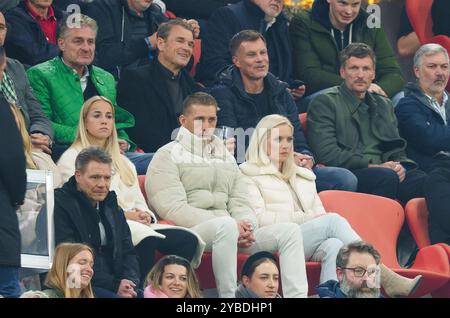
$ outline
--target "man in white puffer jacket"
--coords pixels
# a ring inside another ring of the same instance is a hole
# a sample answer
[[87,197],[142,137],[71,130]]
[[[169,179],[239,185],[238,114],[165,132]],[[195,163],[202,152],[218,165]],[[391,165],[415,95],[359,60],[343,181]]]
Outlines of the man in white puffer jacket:
[[293,223],[279,223],[259,229],[256,215],[248,201],[247,187],[233,157],[227,150],[222,140],[213,135],[217,119],[217,104],[214,98],[208,94],[199,92],[188,96],[184,102],[182,114],[180,118],[181,127],[175,140],[159,149],[153,158],[147,171],[145,188],[151,207],[163,218],[195,231],[206,242],[206,251],[212,251],[212,261],[219,297],[227,298],[234,297],[237,280],[237,252],[252,254],[264,250],[272,252],[278,251],[280,255],[281,275],[284,297],[306,297],[308,289],[306,275],[302,235],[298,226]]

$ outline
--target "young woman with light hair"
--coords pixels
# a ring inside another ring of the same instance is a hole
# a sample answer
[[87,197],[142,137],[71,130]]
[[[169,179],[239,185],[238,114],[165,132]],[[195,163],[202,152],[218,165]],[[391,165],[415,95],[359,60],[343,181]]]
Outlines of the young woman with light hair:
[[[362,240],[359,236],[351,227],[346,219],[335,213],[326,213],[316,189],[314,172],[306,168],[299,167],[294,163],[293,146],[293,126],[287,118],[279,115],[270,115],[261,119],[252,135],[246,157],[247,161],[240,165],[241,172],[246,175],[250,194],[249,198],[257,214],[260,227],[282,222],[294,222],[300,226],[303,236],[304,251],[306,260],[321,262],[320,284],[330,280],[337,280],[336,267],[336,257],[341,247],[349,243]],[[407,296],[416,289],[421,279],[420,275],[413,279],[404,278],[381,264],[381,282],[386,292],[391,296]]]

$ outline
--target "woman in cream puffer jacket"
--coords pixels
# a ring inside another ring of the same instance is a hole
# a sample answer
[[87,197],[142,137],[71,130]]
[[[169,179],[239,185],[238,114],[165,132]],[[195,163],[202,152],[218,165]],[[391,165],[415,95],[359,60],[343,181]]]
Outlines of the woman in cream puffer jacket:
[[336,271],[336,257],[340,248],[344,245],[361,239],[344,218],[334,213],[326,213],[316,190],[314,173],[308,169],[299,167],[294,163],[293,142],[293,126],[287,118],[279,115],[270,115],[263,118],[258,124],[252,136],[247,153],[247,161],[240,166],[241,171],[248,177],[246,180],[250,191],[249,199],[255,209],[260,227],[262,227],[281,222],[293,222],[299,224],[303,235],[305,258],[312,261],[320,261],[322,265],[320,280],[321,284],[329,280],[337,280]]

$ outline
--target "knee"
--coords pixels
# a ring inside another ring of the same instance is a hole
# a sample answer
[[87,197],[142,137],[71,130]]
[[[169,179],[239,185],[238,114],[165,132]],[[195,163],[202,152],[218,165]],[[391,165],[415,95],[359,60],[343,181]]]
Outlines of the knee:
[[344,243],[340,240],[336,238],[329,238],[322,243],[319,248],[323,255],[322,259],[327,259],[335,261],[337,255],[339,251],[344,245]]
[[217,228],[216,233],[216,237],[221,237],[236,241],[236,243],[239,236],[239,232],[236,220],[230,217],[226,216],[223,217],[220,217],[216,219]]
[[294,223],[279,223],[276,225],[280,228],[275,232],[279,237],[280,241],[284,241],[289,242],[295,241],[302,245],[303,245],[303,238],[300,226],[298,224]]
[[346,219],[340,215],[336,213],[328,213],[325,215],[321,217],[325,217],[331,226],[341,226],[345,225],[346,226],[350,226],[350,225]]
[[337,169],[336,174],[337,186],[339,190],[349,191],[353,192],[357,190],[357,186],[358,182],[357,177],[350,171],[346,169],[340,168],[335,168]]

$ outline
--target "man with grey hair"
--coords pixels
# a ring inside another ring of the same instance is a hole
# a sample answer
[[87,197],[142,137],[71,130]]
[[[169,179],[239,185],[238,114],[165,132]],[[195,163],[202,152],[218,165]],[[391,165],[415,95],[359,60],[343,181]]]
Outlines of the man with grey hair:
[[124,129],[134,127],[134,116],[116,104],[116,95],[115,80],[111,74],[100,68],[92,65],[94,59],[97,28],[96,22],[88,16],[77,14],[73,14],[67,17],[60,30],[58,37],[58,44],[61,54],[53,59],[33,67],[27,71],[30,83],[39,101],[46,116],[50,119],[55,135],[54,140],[56,144],[53,148],[53,158],[56,160],[62,152],[66,150],[74,140],[78,123],[80,111],[84,102],[95,95],[107,97],[115,107],[115,120],[119,141],[120,150],[136,165],[138,174],[144,174],[150,160],[149,154],[137,154],[128,152],[136,149]]
[[142,296],[142,291],[138,290],[139,282],[139,267],[135,250],[132,243],[131,234],[123,212],[118,205],[116,196],[113,191],[109,191],[112,173],[112,159],[105,151],[96,147],[90,147],[81,151],[75,161],[76,172],[60,189],[55,190],[54,221],[55,227],[55,245],[65,242],[83,243],[88,244],[95,251],[94,275],[92,279],[93,290],[96,297],[117,298],[132,298]]
[[426,44],[421,47],[417,51],[414,57],[414,71],[417,78],[417,83],[408,83],[405,87],[405,97],[401,99],[395,110],[396,115],[398,119],[398,125],[400,134],[408,143],[407,150],[408,156],[419,164],[420,168],[426,171],[430,170],[436,154],[440,152],[450,152],[450,111],[449,96],[445,89],[449,78],[449,57],[446,49],[438,44]]
[[370,244],[363,241],[358,241],[349,244],[341,248],[336,258],[336,272],[339,281],[330,280],[318,286],[317,291],[321,298],[382,298],[380,290],[380,263],[381,257],[378,251]]

